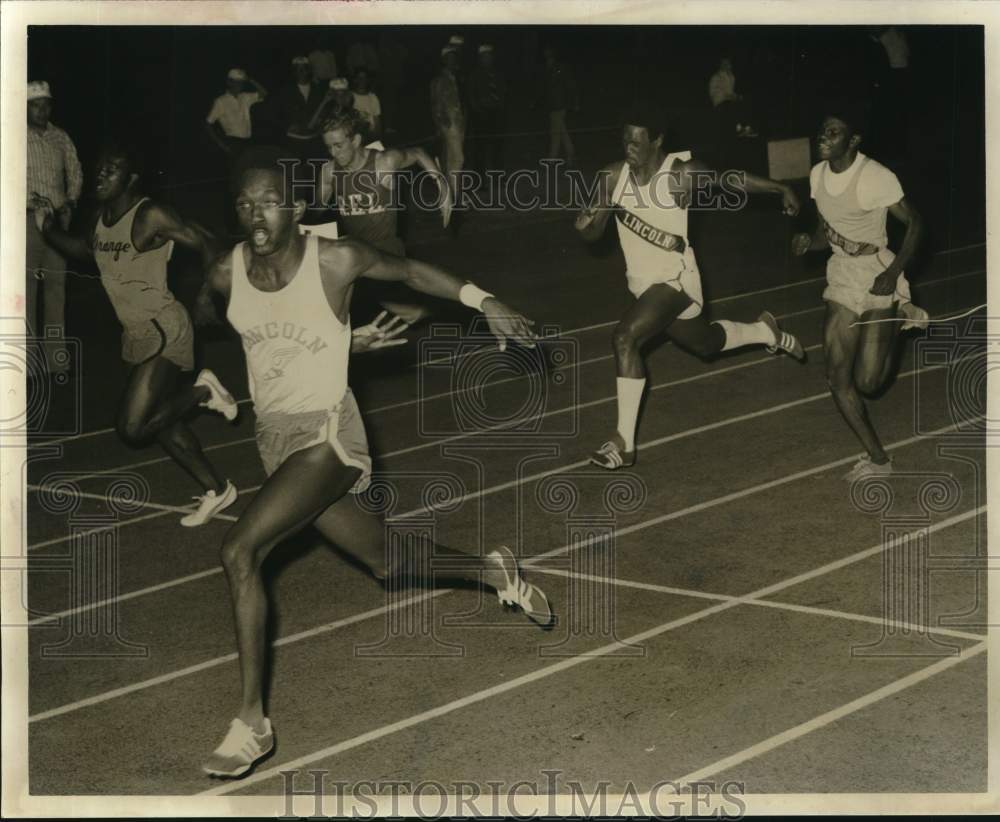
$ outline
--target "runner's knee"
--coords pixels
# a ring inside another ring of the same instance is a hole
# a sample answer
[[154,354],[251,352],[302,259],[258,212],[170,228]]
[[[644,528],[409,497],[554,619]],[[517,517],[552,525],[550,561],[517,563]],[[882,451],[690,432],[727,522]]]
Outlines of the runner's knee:
[[257,557],[258,547],[249,540],[230,532],[224,539],[220,551],[220,557],[226,573],[231,581],[238,584],[252,576],[257,570],[260,564]]
[[877,392],[882,384],[882,374],[877,370],[865,367],[866,368],[857,369],[854,376],[854,384],[859,391],[864,394],[873,394]]
[[639,346],[640,342],[634,328],[629,323],[623,322],[619,322],[615,327],[613,332],[612,341],[615,352],[620,356],[626,356],[634,353]]
[[120,438],[127,444],[131,446],[138,446],[144,444],[148,437],[147,427],[144,421],[134,419],[125,417],[119,420],[116,427],[117,432]]

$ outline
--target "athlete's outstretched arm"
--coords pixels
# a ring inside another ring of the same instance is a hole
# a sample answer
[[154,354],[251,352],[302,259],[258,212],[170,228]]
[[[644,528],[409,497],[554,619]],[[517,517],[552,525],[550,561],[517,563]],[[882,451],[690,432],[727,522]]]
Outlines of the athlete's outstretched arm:
[[[46,241],[66,257],[83,260],[93,258],[93,235],[96,222],[100,215],[99,210],[85,223],[86,227],[82,233],[71,233],[62,229],[57,220],[50,202],[45,198],[40,198],[39,207],[43,208],[45,214],[42,227],[42,233]],[[34,219],[34,214],[29,214],[27,219]]]
[[918,248],[922,235],[922,219],[919,213],[904,197],[897,203],[889,207],[889,213],[906,225],[905,235],[899,252],[891,264],[876,279],[870,290],[872,294],[881,295],[888,295],[894,292],[898,278],[912,260]]
[[611,201],[613,180],[617,180],[624,164],[623,160],[599,170],[596,182],[596,187],[587,206],[582,209],[575,222],[575,227],[585,241],[592,242],[602,238],[613,207]]
[[221,251],[221,247],[214,234],[194,221],[183,218],[169,205],[153,202],[141,216],[144,224],[142,229],[144,233],[177,243],[200,254],[204,268],[208,270]]
[[417,165],[423,170],[433,176],[438,186],[441,197],[441,208],[444,228],[448,226],[453,206],[448,180],[426,150],[418,147],[391,149],[383,152],[380,158],[386,170],[397,170]]
[[328,295],[337,291],[337,278],[346,278],[348,284],[362,277],[378,280],[402,282],[417,291],[441,298],[453,300],[478,309],[486,316],[492,332],[504,350],[508,338],[530,347],[538,336],[531,329],[532,321],[502,303],[492,295],[436,266],[418,261],[384,253],[363,242],[347,238],[339,241],[320,241],[321,272]]
[[225,252],[217,257],[207,269],[205,279],[195,301],[193,316],[196,325],[203,325],[218,322],[213,296],[221,297],[227,307],[231,289],[232,275],[232,252]]
[[[797,196],[792,188],[784,183],[755,175],[741,170],[732,170],[742,178],[745,190],[750,193],[771,193],[780,194],[782,198],[783,213],[789,216],[796,216],[800,209],[800,203]],[[717,178],[718,172],[698,160],[692,159],[683,164],[687,172],[698,172],[710,174]]]

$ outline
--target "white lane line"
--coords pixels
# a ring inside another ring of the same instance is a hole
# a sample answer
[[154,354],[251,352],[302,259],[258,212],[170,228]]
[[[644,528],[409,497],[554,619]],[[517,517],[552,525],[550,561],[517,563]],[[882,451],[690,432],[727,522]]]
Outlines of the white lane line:
[[753,597],[729,595],[676,587],[560,569],[534,566],[533,571],[563,578],[594,582],[599,584],[715,601],[730,601],[737,600],[742,604],[759,606],[773,609],[866,623],[882,627],[888,626],[917,634],[930,633],[977,642],[984,640],[984,635],[942,627],[928,626],[882,617],[804,605],[777,600],[765,600]]
[[[445,438],[435,438],[432,442],[423,443],[379,455],[381,460],[432,447],[521,424],[525,421],[519,419],[513,422],[488,427],[476,432],[469,432]],[[775,361],[775,356],[764,357],[726,367],[714,369],[689,377],[670,381],[650,387],[650,391],[689,383],[760,364]],[[364,416],[478,390],[479,386],[448,391],[424,397],[383,406],[364,412]],[[105,469],[74,477],[74,481],[84,481],[108,474],[171,461],[171,457],[161,457]],[[609,397],[546,412],[526,418],[532,421],[614,401],[617,397]],[[569,368],[611,360],[614,355],[603,355],[552,369],[552,373]],[[255,442],[255,438],[251,436],[228,442],[205,447],[204,452]],[[824,305],[782,315],[776,319],[786,319],[825,310]],[[488,388],[510,382],[522,380],[526,376],[516,376],[486,383]],[[804,347],[804,351],[809,352],[822,349],[822,343]],[[28,485],[29,490],[33,490],[33,486]]]
[[[28,483],[25,488],[34,491],[49,491],[61,495],[87,499],[92,499],[110,503],[111,499],[105,494],[98,494],[71,489],[61,485],[39,485]],[[194,504],[187,506],[175,506],[156,503],[151,501],[139,502],[122,497],[121,501],[129,505],[155,509],[164,513],[172,512],[186,514],[193,512],[195,508]],[[213,518],[225,519],[233,522],[237,521],[238,517],[218,512]],[[37,546],[30,545],[29,549]],[[118,524],[125,524],[128,520]]]
[[[682,431],[645,442],[639,448],[639,452],[710,431],[767,416],[800,406],[829,398],[829,392],[823,392]],[[488,496],[513,487],[589,465],[589,458],[502,483],[452,499],[442,501],[394,516],[401,519],[429,513],[442,508],[450,508],[457,504]],[[900,372],[896,380],[912,376],[918,373],[928,373],[948,366],[943,365]],[[967,359],[984,356],[986,352],[982,351],[956,359],[950,365]],[[855,456],[834,463],[840,465],[851,461]],[[903,442],[915,442],[922,437],[917,436]],[[777,480],[772,484],[781,484],[782,480]],[[950,430],[954,425],[940,430]]]
[[[680,509],[628,526],[614,529],[617,537],[624,536],[639,530],[658,525],[775,488],[849,464],[857,460],[857,454],[807,469]],[[943,427],[927,433],[913,436],[885,446],[885,450],[891,451],[914,444],[926,438],[942,435],[956,429],[958,425],[981,421],[984,417],[978,416],[958,423]],[[522,566],[529,566],[549,557],[559,555],[563,549],[556,550],[534,555],[521,561]],[[585,547],[601,541],[605,538],[601,536],[582,541],[576,544],[577,548]]]
[[834,709],[697,770],[678,778],[673,784],[687,784],[711,776],[755,758],[881,701],[979,655],[987,650],[987,643],[982,640],[979,644],[963,650],[959,655],[942,660]]
[[[856,455],[828,463],[726,495],[616,530],[616,535],[623,536],[701,511],[818,473],[854,460]],[[228,655],[220,661],[211,661],[160,676],[154,679],[124,687],[49,711],[43,718],[47,718],[101,702],[188,675],[223,662],[235,657]],[[568,544],[522,560],[521,565],[525,567],[531,566],[543,559],[567,553],[604,540],[600,538]],[[913,437],[887,446],[885,450],[894,450],[927,437],[937,435],[957,427],[953,425],[925,435]],[[450,592],[452,589],[445,588],[432,592],[435,596]],[[97,606],[83,606],[73,612],[89,610]],[[210,575],[212,572],[204,572],[194,577],[199,579]],[[374,616],[382,612],[379,608],[366,613]],[[159,591],[171,586],[164,584],[153,589]],[[738,599],[751,599],[754,594],[748,594]],[[353,624],[354,620],[340,622],[344,625]],[[281,641],[287,644],[294,640],[287,638]],[[222,568],[213,569],[214,573],[222,573]],[[297,636],[304,639],[308,633]],[[333,623],[338,628],[342,624]],[[834,568],[833,564],[824,567]]]
[[[819,282],[826,277],[817,277],[773,287],[729,296],[708,301],[708,305],[716,305],[762,294]],[[28,447],[43,447],[115,432],[114,427],[110,427],[33,444]],[[985,273],[985,269],[982,269],[927,281],[916,285],[923,287],[973,276]],[[619,321],[616,319],[600,323],[571,329],[561,332],[561,337],[612,326]],[[367,411],[366,413],[376,413],[409,404],[413,401],[407,401],[401,404],[394,404]],[[939,255],[984,246],[984,243],[955,249],[950,249],[935,253]],[[248,398],[238,400],[238,404],[246,404],[252,401]]]
[[[719,603],[685,616],[646,630],[624,639],[587,651],[586,655],[568,658],[503,683],[484,689],[399,721],[381,727],[279,765],[256,772],[237,782],[228,783],[202,792],[198,795],[225,795],[279,775],[282,770],[295,770],[398,732],[446,715],[462,708],[487,700],[561,672],[613,654],[620,650],[622,643],[636,645],[646,642],[668,632],[721,612],[735,608],[742,603],[734,601]],[[954,516],[913,533],[914,538],[921,533],[938,531],[982,513],[987,507],[982,507]],[[885,550],[885,546],[879,544],[842,560],[842,564],[849,564]],[[746,595],[750,597],[764,596],[764,591],[782,590],[788,584],[784,582]],[[811,578],[823,575],[827,566],[805,574]]]
[[[235,661],[239,658],[235,652],[158,676],[115,689],[29,716],[28,723],[42,721],[121,697],[231,662]],[[437,597],[449,592],[449,589],[438,589],[388,605],[362,612],[319,626],[286,636],[272,643],[272,647],[279,647],[308,639],[412,605],[420,601]]]
[[[650,387],[650,392],[711,378],[715,376],[770,362],[777,362],[776,356],[768,356],[726,367],[704,372],[688,377],[661,383]],[[450,442],[475,436],[481,432],[468,432],[443,439],[437,438],[429,442],[378,455],[378,460],[384,460],[414,451],[435,447]],[[584,408],[615,401],[616,397],[612,396],[586,403],[553,410],[537,416],[540,418],[569,412]],[[71,538],[67,536],[28,545],[29,551],[67,541]],[[145,516],[123,521],[112,526],[105,526],[80,535],[95,533],[150,518]],[[256,485],[239,490],[240,495],[257,491],[262,486]],[[127,466],[107,470],[113,472],[126,470]],[[76,479],[93,478],[97,474],[91,474]],[[817,349],[820,345],[807,347],[807,351]],[[503,425],[494,427],[488,430],[501,430]],[[514,424],[521,424],[523,420],[518,419]],[[253,441],[252,437],[246,441]]]

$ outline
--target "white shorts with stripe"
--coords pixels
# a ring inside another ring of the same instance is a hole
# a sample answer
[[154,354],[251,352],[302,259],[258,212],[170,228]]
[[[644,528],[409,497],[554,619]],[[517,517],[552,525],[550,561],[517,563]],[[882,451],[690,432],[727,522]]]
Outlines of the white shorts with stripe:
[[672,265],[666,266],[664,270],[653,272],[642,272],[630,270],[626,272],[628,288],[637,299],[653,285],[665,284],[678,291],[685,292],[693,303],[679,315],[679,319],[692,319],[701,313],[703,305],[702,288],[700,274],[692,247],[688,245],[683,253],[668,252],[663,256],[671,258]]
[[266,414],[258,417],[255,431],[258,448],[265,470],[269,476],[295,452],[326,442],[334,450],[341,462],[350,467],[358,468],[362,473],[350,491],[355,494],[363,493],[369,486],[371,479],[372,462],[362,418],[352,391],[348,388],[341,402],[334,409],[290,414]]
[[911,298],[909,283],[902,273],[897,281],[894,294],[881,296],[869,293],[874,281],[894,260],[895,256],[891,250],[883,248],[874,254],[855,256],[834,252],[827,262],[827,285],[822,295],[823,299],[843,306],[859,316],[868,311],[890,308],[894,302],[909,302]]

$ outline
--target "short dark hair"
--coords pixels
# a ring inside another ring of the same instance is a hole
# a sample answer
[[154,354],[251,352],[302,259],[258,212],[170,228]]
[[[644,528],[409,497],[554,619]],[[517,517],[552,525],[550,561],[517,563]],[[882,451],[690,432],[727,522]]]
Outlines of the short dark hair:
[[624,115],[624,124],[646,128],[651,142],[661,135],[665,141],[667,136],[666,115],[661,105],[657,101],[646,99],[640,99],[632,102],[627,108]]
[[871,107],[867,100],[849,99],[830,100],[823,108],[823,115],[821,120],[831,116],[843,122],[849,127],[853,134],[868,136],[870,127],[871,115]]
[[137,143],[121,135],[114,135],[104,139],[99,156],[103,157],[112,157],[125,160],[130,174],[136,174],[140,180],[145,181],[147,170],[147,158],[145,152],[139,148]]
[[285,187],[285,194],[291,194],[291,180],[287,172],[288,164],[296,162],[297,158],[291,155],[289,151],[278,146],[270,145],[262,145],[249,148],[241,154],[234,165],[231,181],[231,186],[234,193],[239,191],[244,175],[251,170],[262,170],[276,173],[282,177]]

